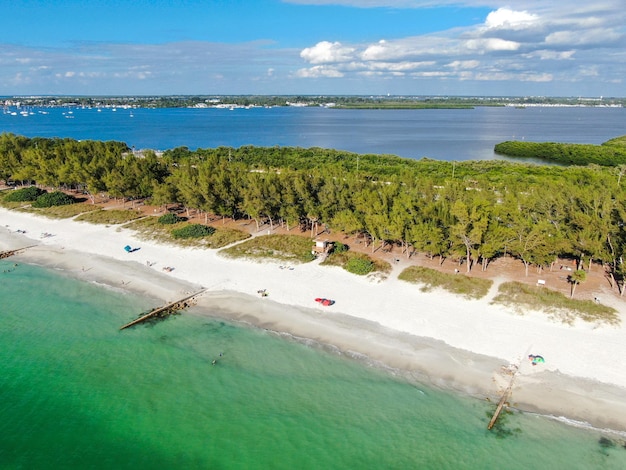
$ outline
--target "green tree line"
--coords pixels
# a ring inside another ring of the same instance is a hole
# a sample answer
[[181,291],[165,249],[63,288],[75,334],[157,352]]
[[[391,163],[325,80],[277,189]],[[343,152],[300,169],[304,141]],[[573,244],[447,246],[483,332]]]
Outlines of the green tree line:
[[0,179],[22,180],[53,187],[81,187],[90,192],[102,191],[117,197],[146,197],[156,205],[173,204],[225,217],[250,218],[258,222],[310,231],[313,236],[321,227],[367,237],[373,249],[390,244],[400,245],[407,256],[419,251],[442,261],[449,257],[463,262],[468,272],[476,267],[485,270],[493,259],[505,255],[514,256],[524,263],[526,270],[551,268],[557,257],[575,259],[577,268],[591,269],[592,260],[601,263],[613,282],[623,288],[625,270],[623,260],[626,243],[626,197],[619,168],[542,166],[496,161],[445,162],[424,159],[419,161],[383,155],[359,155],[333,150],[272,147],[268,148],[245,147],[190,150],[184,147],[168,150],[161,157],[149,152],[134,154],[123,144],[114,142],[76,141],[69,139],[31,139],[2,133],[0,140]]
[[151,197],[154,186],[162,182],[167,174],[167,168],[156,156],[154,152],[146,152],[140,159],[133,155],[125,143],[95,141],[91,140],[79,141],[67,138],[30,138],[4,133],[0,135],[0,180],[19,182],[35,182],[39,185],[57,188],[80,189],[93,193],[106,192],[116,197]]
[[607,141],[601,145],[559,143],[547,142],[506,141],[496,145],[494,151],[498,154],[513,157],[540,159],[566,165],[586,165],[593,164],[605,166],[613,166],[626,165],[626,145],[623,137]]

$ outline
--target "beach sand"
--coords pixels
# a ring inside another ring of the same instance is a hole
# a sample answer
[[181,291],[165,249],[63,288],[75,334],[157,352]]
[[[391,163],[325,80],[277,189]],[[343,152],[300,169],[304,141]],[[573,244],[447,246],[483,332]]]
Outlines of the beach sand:
[[[417,286],[397,280],[397,270],[384,281],[352,275],[339,268],[321,266],[316,262],[286,267],[284,262],[257,262],[227,259],[214,250],[192,249],[140,240],[130,231],[122,228],[46,218],[0,208],[0,251],[34,244],[38,245],[21,253],[15,260],[57,268],[72,276],[118,289],[136,292],[154,300],[154,306],[177,299],[202,288],[208,289],[188,315],[211,315],[311,341],[403,377],[497,402],[500,392],[509,384],[511,365],[519,366],[509,403],[518,409],[560,417],[601,428],[626,431],[626,367],[621,361],[626,355],[625,327],[577,322],[572,325],[561,323],[540,312],[519,312],[489,303],[497,291],[498,280],[485,299],[469,300],[440,290],[421,292]],[[533,366],[528,359],[528,354],[541,354],[547,362]],[[613,299],[611,305],[618,309],[623,324],[626,310],[622,301]],[[336,304],[325,308],[314,301],[318,297],[332,298]],[[126,244],[139,249],[130,253],[124,250]],[[264,289],[270,294],[262,298],[257,292]],[[162,270],[167,266],[174,268],[170,273]]]

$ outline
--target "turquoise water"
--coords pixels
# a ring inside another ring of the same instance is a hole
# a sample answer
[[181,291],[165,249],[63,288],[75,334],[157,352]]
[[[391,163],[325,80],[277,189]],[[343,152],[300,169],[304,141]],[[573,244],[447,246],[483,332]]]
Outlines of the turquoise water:
[[626,468],[626,451],[619,442],[612,449],[599,444],[600,432],[573,428],[542,417],[516,413],[508,416],[501,434],[485,431],[491,407],[488,403],[412,384],[356,361],[267,332],[203,317],[192,311],[152,325],[141,326],[120,332],[117,328],[156,302],[69,279],[57,272],[23,264],[13,267],[14,260],[0,261],[0,469],[134,468],[273,469],[621,469]]

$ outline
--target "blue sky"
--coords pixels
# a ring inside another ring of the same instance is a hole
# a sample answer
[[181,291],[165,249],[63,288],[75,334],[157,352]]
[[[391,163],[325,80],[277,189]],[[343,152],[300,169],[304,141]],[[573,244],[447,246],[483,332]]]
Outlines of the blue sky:
[[626,15],[623,0],[517,0],[507,3],[497,0],[178,0],[81,0],[0,0],[3,19],[0,31],[0,95],[71,94],[75,95],[194,94],[319,94],[496,95],[624,96],[626,69]]

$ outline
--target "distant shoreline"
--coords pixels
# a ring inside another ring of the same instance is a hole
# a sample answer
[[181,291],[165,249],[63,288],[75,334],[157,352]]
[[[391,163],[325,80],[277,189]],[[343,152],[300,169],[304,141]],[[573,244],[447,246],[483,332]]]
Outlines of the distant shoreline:
[[395,109],[470,109],[481,106],[548,107],[620,107],[626,106],[626,97],[575,97],[493,96],[383,95],[235,95],[156,95],[100,96],[96,95],[76,96],[59,95],[41,96],[18,96],[0,96],[5,106],[26,106],[71,107],[81,106],[98,107],[147,108],[190,108],[219,107],[234,108],[288,106],[303,107],[324,107],[342,109]]

